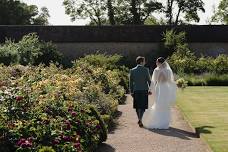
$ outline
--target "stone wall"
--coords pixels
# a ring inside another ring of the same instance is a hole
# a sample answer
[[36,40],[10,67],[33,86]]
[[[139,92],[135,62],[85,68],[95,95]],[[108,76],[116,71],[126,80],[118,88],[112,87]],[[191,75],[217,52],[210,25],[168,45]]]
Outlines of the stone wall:
[[[165,31],[175,27],[168,26],[104,26],[100,27],[94,26],[0,26],[0,43],[4,42],[6,37],[13,39],[16,41],[20,40],[23,35],[33,32],[37,33],[42,40],[47,41],[51,41],[56,44],[59,50],[65,55],[71,58],[77,58],[87,54],[99,52],[111,54],[117,53],[122,55],[133,62],[135,57],[139,55],[143,55],[148,58],[149,62],[153,60],[159,56],[167,56],[168,52],[167,53],[163,47],[163,34]],[[202,54],[216,56],[222,53],[228,54],[228,26],[221,25],[219,26],[214,26],[208,25],[198,26],[189,25],[187,26],[178,26],[174,28],[178,31],[185,31],[187,34],[187,40],[190,46],[198,55]]]
[[[169,29],[175,28],[171,26],[113,26],[100,26],[102,27],[94,26],[0,26],[0,43],[4,41],[6,37],[11,38],[18,40],[24,35],[32,32],[36,32],[42,40],[55,42],[60,43],[92,42],[141,42],[145,43],[146,42],[152,42],[156,43],[158,42],[162,42],[164,32]],[[202,43],[228,42],[227,36],[228,34],[228,26],[224,25],[188,25],[184,26],[179,26],[175,27],[177,31],[185,31],[187,34],[187,42]]]

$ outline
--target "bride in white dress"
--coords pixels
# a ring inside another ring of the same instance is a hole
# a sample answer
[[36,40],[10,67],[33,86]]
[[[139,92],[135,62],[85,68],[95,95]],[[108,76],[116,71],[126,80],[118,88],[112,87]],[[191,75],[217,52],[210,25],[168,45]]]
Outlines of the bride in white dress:
[[148,109],[145,113],[142,121],[145,128],[152,129],[168,129],[169,127],[171,116],[171,106],[174,105],[176,98],[176,91],[177,87],[175,82],[173,73],[169,65],[165,60],[164,58],[160,57],[159,57],[156,62],[157,66],[153,73],[151,86],[150,87],[150,91],[154,94],[149,98],[149,102],[153,104],[152,107]]

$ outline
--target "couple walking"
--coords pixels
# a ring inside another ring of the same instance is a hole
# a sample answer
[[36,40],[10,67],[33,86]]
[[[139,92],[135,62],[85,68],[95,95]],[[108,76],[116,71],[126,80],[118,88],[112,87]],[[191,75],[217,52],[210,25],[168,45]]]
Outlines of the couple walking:
[[[148,68],[144,67],[145,63],[145,58],[140,56],[136,58],[137,66],[130,70],[130,91],[133,98],[133,107],[136,111],[138,118],[138,126],[143,127],[150,129],[168,129],[170,121],[171,114],[170,113],[170,107],[174,104],[176,97],[176,85],[174,79],[173,73],[169,65],[163,57],[159,57],[156,61],[157,68],[153,72],[152,79],[150,75]],[[148,102],[154,104],[148,110]],[[151,95],[151,98],[148,98],[148,95]]]

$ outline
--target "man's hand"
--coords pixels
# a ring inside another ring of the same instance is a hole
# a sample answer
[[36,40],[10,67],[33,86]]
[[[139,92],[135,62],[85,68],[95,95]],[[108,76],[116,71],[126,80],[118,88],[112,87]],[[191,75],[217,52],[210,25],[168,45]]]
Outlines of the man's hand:
[[133,98],[134,94],[135,93],[130,93]]
[[152,92],[150,91],[149,90],[148,95],[152,95]]

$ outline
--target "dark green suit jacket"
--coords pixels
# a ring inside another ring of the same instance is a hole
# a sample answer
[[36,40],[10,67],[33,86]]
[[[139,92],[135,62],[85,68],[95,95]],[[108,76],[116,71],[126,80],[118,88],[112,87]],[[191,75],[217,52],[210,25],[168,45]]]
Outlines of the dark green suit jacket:
[[149,87],[151,83],[151,77],[149,73],[149,69],[141,65],[137,65],[136,67],[130,70],[130,83],[129,81],[130,85],[130,92],[133,93],[135,92],[133,91],[149,90]]

